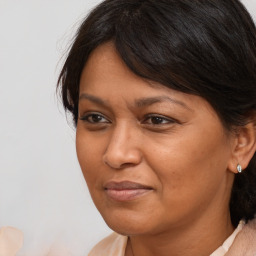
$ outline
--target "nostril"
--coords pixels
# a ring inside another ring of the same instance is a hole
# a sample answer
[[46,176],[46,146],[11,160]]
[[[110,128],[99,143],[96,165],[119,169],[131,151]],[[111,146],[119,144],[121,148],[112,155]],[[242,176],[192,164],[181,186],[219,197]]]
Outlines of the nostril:
[[131,167],[137,165],[141,162],[142,156],[141,158],[141,153],[137,150],[130,150],[130,151],[126,153],[124,151],[123,153],[119,151],[120,152],[109,152],[109,151],[104,154],[103,159],[104,164],[114,169],[121,169]]
[[120,169],[122,164],[120,164],[113,160],[110,161],[107,157],[103,157],[103,160],[104,164],[108,166],[109,167],[110,167],[114,169]]
[[104,161],[104,164],[113,169],[114,169],[118,170],[128,168],[134,166],[135,166],[135,164],[129,163],[123,163],[119,165],[120,164],[115,164],[111,163],[111,165],[108,161]]

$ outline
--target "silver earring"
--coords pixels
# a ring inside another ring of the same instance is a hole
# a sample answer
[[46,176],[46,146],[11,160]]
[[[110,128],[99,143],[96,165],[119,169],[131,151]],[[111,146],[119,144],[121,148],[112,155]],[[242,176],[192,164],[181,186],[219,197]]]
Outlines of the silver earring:
[[238,173],[242,173],[242,168],[240,164],[239,165],[238,163],[237,168]]

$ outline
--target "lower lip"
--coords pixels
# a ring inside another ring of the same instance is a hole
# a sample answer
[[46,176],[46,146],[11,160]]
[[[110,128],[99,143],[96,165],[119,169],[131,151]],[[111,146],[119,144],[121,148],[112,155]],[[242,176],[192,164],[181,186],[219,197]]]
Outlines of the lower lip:
[[122,190],[108,189],[106,190],[105,190],[107,195],[112,199],[118,201],[130,201],[138,198],[152,191],[151,189],[132,189]]

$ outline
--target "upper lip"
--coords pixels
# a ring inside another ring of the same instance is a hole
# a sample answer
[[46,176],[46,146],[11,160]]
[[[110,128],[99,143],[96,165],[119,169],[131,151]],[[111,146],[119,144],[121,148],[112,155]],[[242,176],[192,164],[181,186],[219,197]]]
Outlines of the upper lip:
[[123,181],[119,182],[111,181],[112,182],[107,182],[104,187],[104,189],[120,190],[124,190],[141,189],[152,189],[152,187],[142,184],[136,182],[128,181]]

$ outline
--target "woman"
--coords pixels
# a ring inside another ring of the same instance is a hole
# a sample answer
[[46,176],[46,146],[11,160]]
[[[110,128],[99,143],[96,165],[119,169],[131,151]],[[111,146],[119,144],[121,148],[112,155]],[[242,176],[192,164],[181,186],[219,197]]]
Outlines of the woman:
[[256,212],[256,71],[256,30],[252,20],[242,4],[237,0],[108,0],[101,3],[85,20],[79,29],[59,78],[64,107],[72,113],[76,129],[76,142],[78,159],[94,203],[109,227],[116,232],[96,245],[89,255],[135,256],[154,255],[191,256],[256,255],[256,231],[253,219]]

